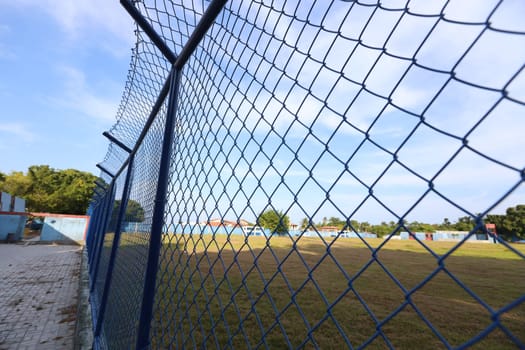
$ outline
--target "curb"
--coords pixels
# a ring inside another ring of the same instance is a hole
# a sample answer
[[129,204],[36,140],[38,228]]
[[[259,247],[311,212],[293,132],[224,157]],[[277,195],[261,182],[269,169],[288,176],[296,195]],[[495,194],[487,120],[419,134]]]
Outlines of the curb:
[[93,334],[91,314],[89,299],[89,276],[87,266],[87,250],[83,245],[81,260],[81,264],[79,280],[77,315],[77,320],[75,328],[74,350],[82,350],[93,349]]

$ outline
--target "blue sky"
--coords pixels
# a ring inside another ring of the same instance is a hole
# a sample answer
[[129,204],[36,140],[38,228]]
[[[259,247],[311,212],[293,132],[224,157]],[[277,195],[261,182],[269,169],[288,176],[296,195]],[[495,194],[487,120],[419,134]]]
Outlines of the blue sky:
[[[396,216],[412,221],[441,222],[444,217],[454,220],[469,213],[501,213],[508,207],[524,202],[524,185],[520,186],[495,207],[491,207],[514,185],[522,180],[518,169],[523,169],[525,140],[521,135],[525,129],[524,106],[503,98],[499,90],[506,88],[509,98],[525,102],[525,74],[524,70],[506,86],[525,61],[525,29],[521,15],[525,10],[523,2],[507,0],[494,11],[497,1],[409,2],[411,15],[348,2],[294,1],[265,3],[231,2],[232,13],[242,20],[224,19],[223,29],[215,28],[212,36],[219,38],[234,36],[235,40],[223,40],[224,45],[209,41],[202,44],[207,52],[215,52],[215,56],[205,58],[205,51],[199,51],[200,62],[190,62],[187,98],[199,93],[203,66],[213,84],[207,84],[211,96],[221,95],[225,103],[218,104],[214,125],[205,125],[203,115],[210,115],[205,103],[188,114],[187,126],[181,128],[185,138],[191,139],[195,123],[202,123],[201,128],[222,135],[228,130],[238,138],[227,137],[221,146],[227,151],[237,143],[245,151],[243,160],[221,167],[228,157],[237,159],[239,151],[223,153],[213,139],[203,140],[199,146],[211,145],[212,157],[199,153],[200,147],[181,149],[188,162],[177,167],[185,170],[191,161],[205,158],[204,168],[212,168],[211,177],[226,179],[226,195],[207,203],[205,195],[201,200],[198,179],[187,176],[174,186],[195,191],[175,194],[171,201],[180,203],[181,213],[193,213],[193,201],[198,197],[214,216],[235,216],[250,202],[254,211],[242,215],[255,215],[271,201],[273,207],[284,210],[297,222],[308,214],[317,221],[323,217],[352,215],[355,219],[373,222],[397,220]],[[407,1],[391,1],[383,5],[401,10]],[[335,157],[347,162],[352,176]],[[279,146],[284,136],[291,150]],[[489,17],[493,29],[487,30],[484,24]],[[523,33],[511,35],[503,33],[499,29]],[[509,167],[498,165],[488,158],[497,159]],[[438,22],[441,10],[447,20]],[[428,192],[431,179],[435,190]],[[243,27],[243,18],[248,18],[249,24]],[[419,66],[411,64],[414,55]],[[366,132],[371,139],[363,143]],[[333,155],[326,153],[325,142]],[[261,153],[257,144],[265,146]],[[420,114],[426,119],[421,125]],[[464,146],[463,137],[470,148]]]
[[29,165],[46,164],[59,169],[74,168],[99,174],[95,164],[102,160],[106,152],[107,142],[101,133],[113,125],[125,82],[132,48],[134,44],[133,23],[118,1],[104,1],[32,0],[10,1],[0,0],[0,171],[7,173],[14,170],[25,171]]
[[[215,178],[233,179],[223,188],[208,188],[215,195],[188,202],[187,196],[197,198],[198,193],[186,192],[181,198],[173,197],[182,212],[192,213],[202,205],[214,216],[232,216],[231,206],[239,213],[249,200],[253,204],[254,216],[271,201],[275,208],[287,211],[295,223],[307,214],[319,220],[323,217],[352,215],[357,220],[374,222],[395,220],[401,216],[408,220],[440,222],[445,216],[453,220],[470,212],[503,212],[505,208],[524,202],[525,190],[523,184],[494,209],[490,207],[514,185],[522,181],[518,170],[524,168],[525,130],[524,106],[511,101],[525,101],[525,70],[506,86],[525,61],[524,1],[506,0],[492,13],[497,1],[435,1],[411,0],[410,14],[344,1],[319,1],[257,2],[230,1],[228,7],[239,21],[226,21],[211,31],[185,70],[184,98],[191,103],[193,96],[204,96],[200,104],[188,109],[178,132],[190,141],[198,124],[203,135],[209,127],[219,138],[202,140],[179,152],[186,162],[180,169],[204,166],[204,174],[215,164],[229,164],[211,170],[208,184]],[[134,39],[132,22],[117,1],[0,0],[0,171],[24,170],[31,164],[47,164],[58,169],[73,168],[99,173],[94,165],[104,159],[108,143],[100,134],[112,126],[124,86]],[[231,135],[241,131],[236,141],[247,145],[245,159],[257,158],[255,162],[240,161]],[[198,192],[197,179],[183,176],[172,185]],[[212,146],[204,164],[198,158],[204,144]],[[210,118],[210,96],[220,96],[221,100],[214,101],[213,111],[219,118]],[[403,9],[407,1],[395,0],[385,5]],[[293,152],[278,147],[284,135]],[[184,42],[171,42],[177,53]],[[502,100],[499,90],[505,88],[509,94]],[[200,3],[182,0],[189,8]],[[494,29],[485,30],[488,17]],[[238,192],[242,177],[245,194]],[[499,160],[505,167],[479,155]],[[325,143],[329,143],[332,154],[326,153]],[[169,15],[184,20],[183,13]],[[225,211],[212,212],[216,204]],[[500,29],[518,32],[509,36]],[[193,213],[185,221],[198,220]],[[435,189],[428,193],[431,178]],[[233,40],[212,41],[225,36]],[[257,148],[264,143],[264,156]],[[447,20],[438,20],[441,10]],[[470,150],[460,140],[466,137]],[[237,193],[232,199],[223,193]],[[249,25],[239,29],[246,18]],[[414,56],[420,66],[411,64]],[[342,163],[348,160],[348,173]],[[452,69],[456,80],[449,78]]]

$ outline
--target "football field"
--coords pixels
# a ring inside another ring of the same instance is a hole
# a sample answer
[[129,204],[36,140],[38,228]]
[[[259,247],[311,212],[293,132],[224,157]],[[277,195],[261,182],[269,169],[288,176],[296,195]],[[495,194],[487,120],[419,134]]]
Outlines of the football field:
[[508,332],[525,343],[525,305],[519,302],[525,290],[525,273],[524,246],[513,246],[519,253],[510,250],[499,244],[467,243],[445,256],[458,243],[452,242],[424,242],[426,247],[415,241],[393,240],[385,243],[380,239],[362,241],[355,239],[322,240],[317,238],[301,238],[295,241],[286,237],[257,237],[197,235],[165,235],[158,278],[157,307],[154,328],[154,339],[157,346],[214,347],[308,348],[339,349],[350,345],[355,348],[365,345],[373,349],[388,348],[387,344],[400,349],[445,348],[444,341],[454,348],[477,336],[484,337],[472,348],[483,349],[513,349],[517,346],[509,339]]

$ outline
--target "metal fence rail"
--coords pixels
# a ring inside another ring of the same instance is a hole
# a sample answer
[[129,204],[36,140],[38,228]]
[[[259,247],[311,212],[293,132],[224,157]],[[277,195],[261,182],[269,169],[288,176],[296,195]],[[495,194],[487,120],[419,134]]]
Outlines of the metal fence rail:
[[[523,250],[489,231],[483,223],[486,215],[520,203],[525,198],[524,183],[525,71],[525,28],[522,18],[525,8],[520,1],[463,2],[459,1],[261,1],[120,0],[137,24],[137,40],[116,124],[105,135],[110,142],[89,212],[91,217],[87,240],[96,348],[432,348],[525,348],[525,287]],[[429,242],[433,237],[410,228],[416,222],[434,222],[446,218],[461,218],[470,224],[468,233],[440,234],[454,242]],[[390,232],[381,239],[371,239],[370,223],[388,222]],[[339,218],[344,225],[325,229],[327,218]],[[481,236],[497,246],[469,243]],[[273,216],[273,228],[260,229],[267,225],[263,213]]]

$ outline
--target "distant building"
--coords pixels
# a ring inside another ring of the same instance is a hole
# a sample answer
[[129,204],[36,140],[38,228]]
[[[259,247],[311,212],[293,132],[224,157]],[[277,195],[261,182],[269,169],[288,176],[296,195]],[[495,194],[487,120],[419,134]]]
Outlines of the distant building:
[[322,226],[318,228],[319,233],[320,232],[334,232],[341,231],[341,229],[339,227],[335,226]]
[[202,225],[206,225],[214,227],[218,227],[222,226],[227,227],[234,227],[232,228],[239,227],[249,226],[252,224],[251,223],[243,219],[239,219],[237,222],[228,220],[225,220],[221,218],[214,218],[204,222],[199,223]]
[[262,227],[258,226],[243,226],[242,228],[244,237],[245,236],[265,236],[266,234],[265,230]]

